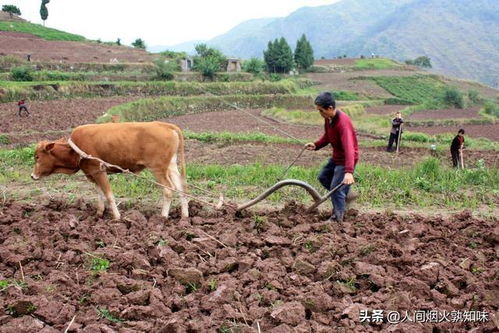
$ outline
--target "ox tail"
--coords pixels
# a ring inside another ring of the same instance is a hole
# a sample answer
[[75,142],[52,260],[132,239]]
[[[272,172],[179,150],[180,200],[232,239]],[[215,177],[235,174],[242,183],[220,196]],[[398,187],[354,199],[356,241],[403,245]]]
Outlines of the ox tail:
[[179,139],[179,144],[178,148],[177,153],[179,157],[179,163],[181,170],[181,175],[183,188],[184,192],[187,192],[188,190],[186,178],[186,166],[184,149],[185,145],[184,138],[183,134],[180,128],[176,127],[175,130],[177,132]]

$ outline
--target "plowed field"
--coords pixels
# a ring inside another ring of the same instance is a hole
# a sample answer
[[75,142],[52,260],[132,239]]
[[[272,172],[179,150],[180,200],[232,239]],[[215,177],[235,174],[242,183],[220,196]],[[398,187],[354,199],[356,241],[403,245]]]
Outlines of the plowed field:
[[[56,201],[36,205],[7,202],[0,208],[0,279],[2,283],[0,305],[5,311],[0,317],[0,332],[62,332],[70,325],[69,332],[283,332],[415,332],[456,331],[493,332],[498,308],[497,279],[499,272],[496,250],[499,232],[496,219],[476,219],[467,211],[448,217],[401,216],[390,214],[360,214],[350,210],[346,221],[341,225],[324,222],[326,216],[304,213],[304,208],[291,203],[281,210],[257,213],[209,212],[191,203],[191,218],[179,220],[175,213],[168,222],[158,215],[131,210],[118,222],[93,217],[94,210],[82,202],[72,205]],[[361,322],[360,314],[362,310],[407,313],[413,322],[388,323],[386,319],[378,323]],[[415,322],[415,311],[433,311],[449,318],[440,322]],[[465,311],[486,314],[489,321],[451,321],[460,312],[462,316]]]

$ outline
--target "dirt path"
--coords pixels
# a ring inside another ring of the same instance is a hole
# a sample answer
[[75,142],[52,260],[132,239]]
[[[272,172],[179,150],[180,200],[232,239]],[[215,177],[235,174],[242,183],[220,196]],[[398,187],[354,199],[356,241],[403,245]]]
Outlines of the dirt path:
[[[120,222],[93,218],[94,209],[81,202],[71,205],[53,200],[44,205],[8,203],[0,207],[0,279],[5,284],[1,291],[0,307],[7,310],[0,317],[0,332],[62,332],[72,322],[70,332],[210,332],[239,329],[243,332],[290,332],[294,330],[306,332],[331,332],[331,328],[368,332],[398,330],[407,332],[428,331],[467,331],[476,327],[480,332],[493,331],[496,312],[499,306],[495,279],[499,273],[494,246],[498,241],[497,220],[473,218],[467,211],[448,217],[399,216],[392,214],[360,214],[351,210],[342,225],[325,223],[326,215],[304,214],[304,208],[291,203],[281,210],[238,214],[209,212],[191,204],[191,218],[166,221],[154,212],[127,211]],[[486,322],[369,324],[360,322],[360,310],[408,311],[412,317],[417,310],[433,310],[442,313],[471,310],[486,312],[491,320]]]

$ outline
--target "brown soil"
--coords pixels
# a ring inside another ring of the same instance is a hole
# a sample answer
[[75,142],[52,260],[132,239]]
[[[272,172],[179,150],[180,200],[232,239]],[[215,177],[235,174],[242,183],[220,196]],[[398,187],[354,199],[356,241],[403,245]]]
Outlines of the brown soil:
[[421,126],[414,127],[410,127],[410,130],[416,132],[420,132],[434,135],[435,134],[441,134],[446,133],[457,134],[457,132],[460,128],[464,128],[467,136],[478,138],[486,138],[495,141],[499,141],[499,123],[494,124],[482,125],[473,125],[451,126],[442,126],[420,127]]
[[366,108],[366,112],[369,114],[387,115],[391,116],[395,116],[395,113],[404,109],[407,106],[401,105],[383,105],[379,106],[375,106]]
[[[449,217],[402,216],[384,213],[364,214],[350,210],[344,224],[326,223],[324,214],[304,214],[304,207],[290,203],[280,210],[235,214],[229,211],[209,212],[191,203],[191,218],[180,220],[175,216],[168,222],[154,212],[130,210],[121,221],[96,219],[92,209],[84,201],[73,204],[52,200],[38,205],[7,202],[0,208],[0,279],[10,281],[10,285],[1,290],[0,307],[7,310],[0,317],[0,332],[62,332],[72,321],[70,332],[214,332],[218,329],[238,329],[245,332],[292,332],[331,332],[332,327],[351,332],[401,331],[406,332],[458,331],[491,332],[495,329],[496,312],[499,307],[496,279],[499,272],[494,247],[498,242],[497,220],[476,218],[466,211]],[[487,312],[491,320],[485,323],[360,324],[359,313],[362,309],[407,311],[428,310],[443,312],[476,310]],[[105,258],[110,264],[106,271],[92,271],[92,259]],[[99,312],[110,314],[106,319]]]
[[[10,147],[21,144],[31,143],[41,139],[56,139],[67,134],[60,131],[68,131],[77,126],[95,122],[96,118],[104,113],[111,107],[132,101],[141,97],[135,97],[129,96],[127,97],[87,98],[78,98],[65,100],[47,101],[29,101],[28,105],[30,113],[30,117],[19,117],[17,114],[18,110],[17,103],[4,103],[0,104],[0,116],[2,120],[0,124],[0,134],[7,134],[10,141]],[[57,131],[57,133],[42,133],[49,131]],[[42,132],[39,134],[29,134],[29,132]]]
[[355,79],[361,75],[360,72],[344,72],[342,73],[310,73],[306,74],[307,78],[316,82],[319,83],[319,88],[323,90],[328,90],[333,91],[337,90],[348,91],[354,91],[367,96],[386,98],[393,97],[391,94],[379,86],[374,82],[370,80]]
[[447,109],[431,110],[427,110],[415,112],[408,117],[409,120],[426,120],[447,119],[470,118],[479,118],[480,107],[470,107],[472,108],[460,109]]
[[26,21],[20,17],[16,15],[12,15],[12,17],[10,17],[10,14],[6,12],[0,11],[0,21],[17,21],[21,22]]
[[489,98],[497,98],[499,95],[498,89],[495,89],[474,81],[469,81],[464,79],[445,77],[447,76],[441,76],[441,80],[450,85],[457,87],[465,93],[471,90],[477,90],[481,96]]
[[136,63],[151,62],[154,57],[143,50],[133,48],[124,46],[113,46],[101,44],[94,42],[49,41],[33,35],[24,33],[0,31],[0,44],[2,46],[0,55],[12,55],[25,59],[27,54],[31,54],[31,61],[57,62],[74,63],[110,63],[110,60],[115,58],[122,63]]
[[[93,123],[96,118],[112,106],[131,101],[140,97],[113,97],[109,98],[78,99],[51,101],[34,101],[30,103],[31,116],[27,118],[17,116],[17,106],[13,103],[0,104],[0,117],[5,120],[0,123],[0,134],[7,134],[10,143],[1,145],[3,149],[32,143],[42,140],[53,140],[70,135],[71,128],[88,123]],[[265,118],[272,126],[264,124],[255,118],[240,111],[222,111],[173,117],[162,120],[178,124],[183,130],[188,129],[195,132],[216,132],[229,131],[237,133],[260,132],[270,135],[285,137],[283,133],[272,127],[283,130],[297,138],[315,141],[322,133],[322,127],[284,124]],[[251,143],[209,144],[190,139],[186,147],[188,161],[197,163],[244,164],[258,162],[263,163],[289,165],[299,153],[301,145]],[[361,162],[394,168],[413,165],[429,155],[429,149],[404,148],[400,156],[384,152],[384,147],[373,147],[371,148],[361,148]],[[305,152],[297,162],[297,165],[310,166],[319,164],[330,156],[330,149],[326,148],[316,153]],[[470,151],[466,153],[471,160],[484,159],[487,165],[494,166],[499,162],[495,151]],[[260,110],[245,110],[255,116],[259,115]],[[446,161],[448,156],[442,156]]]
[[350,66],[354,66],[357,60],[360,60],[356,58],[347,58],[343,59],[324,59],[316,60],[313,65],[333,65]]
[[[227,165],[239,164],[244,165],[256,163],[289,166],[297,157],[302,149],[302,145],[288,144],[273,144],[253,142],[249,143],[205,143],[194,140],[188,140],[185,149],[188,163]],[[389,168],[409,167],[431,156],[430,149],[418,148],[403,148],[399,154],[385,152],[385,147],[361,147],[360,163],[374,165]],[[331,156],[331,149],[325,148],[317,152],[305,151],[293,165],[309,167],[321,165]],[[494,151],[471,151],[466,151],[466,159],[470,167],[479,159],[483,159],[486,167],[499,167],[499,155]],[[438,156],[443,162],[451,165],[450,153],[444,153]]]
[[[289,124],[281,123],[272,119],[262,118],[260,115],[261,110],[256,109],[240,111],[239,110],[227,111],[220,111],[179,116],[163,119],[162,120],[173,123],[185,130],[186,129],[196,132],[220,132],[227,131],[235,133],[245,133],[260,132],[268,135],[288,137],[280,131],[284,131],[294,137],[300,139],[315,139],[322,129],[322,126],[293,125]],[[265,123],[258,119],[262,119],[268,123]]]

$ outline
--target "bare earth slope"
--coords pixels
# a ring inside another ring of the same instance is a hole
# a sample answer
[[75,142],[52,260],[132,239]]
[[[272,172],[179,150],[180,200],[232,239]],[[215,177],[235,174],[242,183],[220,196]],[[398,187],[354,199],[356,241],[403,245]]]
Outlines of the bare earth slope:
[[31,61],[57,62],[80,63],[109,63],[111,59],[116,59],[121,63],[135,63],[150,62],[153,56],[149,54],[146,51],[124,46],[114,46],[90,42],[54,41],[48,41],[30,34],[15,32],[0,31],[0,55],[11,55],[25,58],[27,54],[31,54]]

